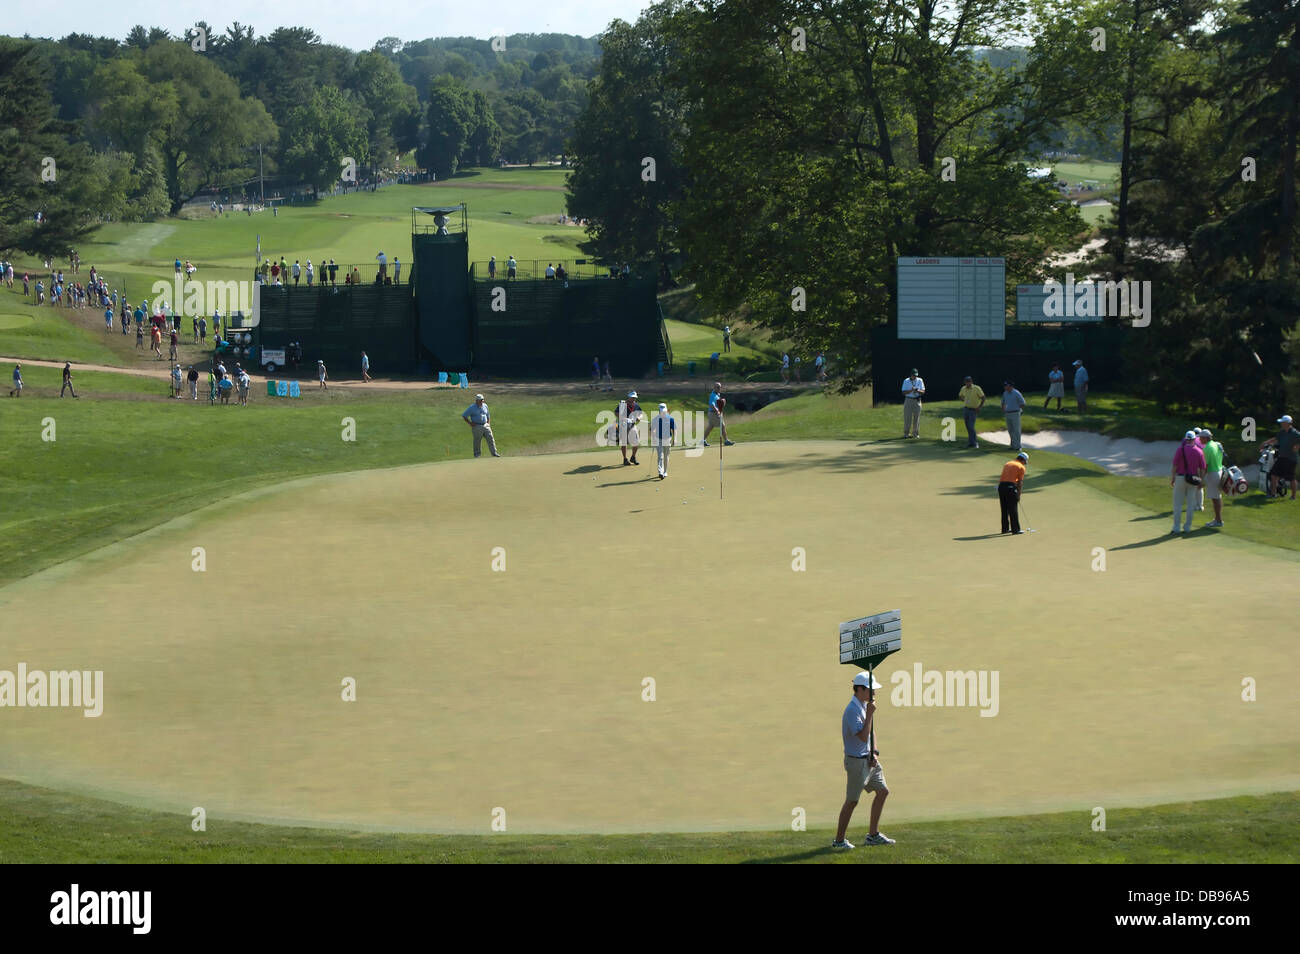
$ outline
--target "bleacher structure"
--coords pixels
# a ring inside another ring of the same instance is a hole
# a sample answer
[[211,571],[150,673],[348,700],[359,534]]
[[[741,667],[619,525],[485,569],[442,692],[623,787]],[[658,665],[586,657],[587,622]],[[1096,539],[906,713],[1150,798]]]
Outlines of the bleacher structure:
[[467,208],[458,206],[412,209],[412,269],[404,285],[262,286],[258,314],[240,330],[249,337],[245,350],[255,364],[263,364],[261,352],[298,344],[309,367],[319,358],[338,370],[359,366],[360,352],[365,349],[376,371],[426,374],[469,371],[479,376],[585,378],[596,355],[620,377],[639,377],[672,364],[671,346],[658,304],[656,280],[634,275],[616,278],[592,271],[578,277],[579,268],[565,281],[541,278],[507,279],[503,262],[492,279],[469,264]]

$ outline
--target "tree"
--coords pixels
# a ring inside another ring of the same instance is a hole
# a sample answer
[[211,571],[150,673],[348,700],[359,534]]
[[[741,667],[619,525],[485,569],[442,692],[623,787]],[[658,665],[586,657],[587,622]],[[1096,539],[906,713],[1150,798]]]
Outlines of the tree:
[[[1071,242],[1083,222],[1050,186],[1027,179],[1023,159],[1049,123],[1044,111],[1054,98],[1027,68],[996,69],[973,52],[1022,26],[1026,13],[1023,4],[926,0],[906,8],[881,0],[815,4],[786,0],[754,0],[742,8],[716,0],[680,5],[669,20],[672,41],[681,47],[673,80],[686,104],[682,156],[691,184],[679,206],[678,231],[687,269],[706,305],[723,312],[747,304],[756,321],[809,352],[823,349],[844,361],[847,388],[871,381],[870,329],[893,321],[897,309],[895,263],[900,255],[998,255],[1007,258],[1008,285],[1041,275],[1047,250]],[[795,310],[795,288],[803,288],[802,311]]]
[[149,148],[157,149],[172,215],[200,189],[228,178],[231,170],[246,165],[245,149],[252,144],[276,142],[277,130],[260,101],[241,97],[234,81],[205,57],[197,55],[183,42],[155,43],[144,51],[106,65],[96,79],[101,93],[99,120],[113,134],[115,142],[131,151],[142,163]]
[[[685,109],[682,95],[669,84],[680,47],[671,36],[672,6],[662,4],[649,8],[634,26],[616,19],[601,37],[603,54],[598,75],[590,84],[587,107],[577,116],[565,151],[573,156],[574,170],[568,177],[568,213],[589,220],[588,233],[598,256],[625,261],[655,260],[666,263],[676,243],[675,226],[669,207],[684,196],[687,182],[681,155]],[[654,160],[653,180],[646,180],[644,158]]]
[[87,143],[74,141],[76,125],[59,119],[49,93],[49,73],[33,43],[0,38],[0,248],[51,257],[64,256],[94,229],[98,198],[108,187],[109,166],[96,162]]
[[366,110],[366,136],[372,161],[381,164],[389,163],[397,152],[412,148],[418,140],[420,112],[417,92],[403,81],[395,64],[379,52],[365,52],[358,56],[348,87],[356,93]]
[[289,144],[284,153],[282,170],[310,184],[318,193],[338,180],[344,159],[351,157],[359,163],[369,158],[366,126],[355,107],[341,91],[328,85],[317,90],[308,104],[297,108],[291,114],[286,129],[286,139]]
[[451,77],[442,77],[434,83],[430,91],[426,125],[426,140],[418,155],[419,165],[432,171],[440,178],[447,178],[455,174],[474,128],[473,102],[468,89]]

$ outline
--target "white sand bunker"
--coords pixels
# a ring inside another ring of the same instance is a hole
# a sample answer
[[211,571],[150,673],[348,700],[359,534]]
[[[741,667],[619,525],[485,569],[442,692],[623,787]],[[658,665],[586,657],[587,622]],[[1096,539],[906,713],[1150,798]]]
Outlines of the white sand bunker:
[[[1043,431],[1022,434],[1022,446],[1031,449],[1044,450],[1076,456],[1096,463],[1112,473],[1129,476],[1168,476],[1179,441],[1148,442],[1130,438],[1115,438],[1080,430]],[[980,432],[979,439],[1010,447],[1010,437],[1007,431]],[[1253,487],[1256,480],[1258,468],[1256,463],[1241,467]]]

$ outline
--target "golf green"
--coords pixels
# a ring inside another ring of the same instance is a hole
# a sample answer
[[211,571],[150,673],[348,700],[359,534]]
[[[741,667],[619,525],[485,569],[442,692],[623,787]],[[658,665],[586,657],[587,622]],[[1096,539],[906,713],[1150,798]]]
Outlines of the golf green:
[[[993,459],[910,442],[741,443],[725,452],[725,499],[720,500],[717,449],[694,458],[675,450],[668,481],[656,481],[649,451],[638,468],[616,465],[617,453],[488,458],[307,479],[254,491],[0,589],[6,636],[0,670],[103,670],[103,715],[89,719],[76,709],[7,708],[0,712],[0,777],[111,797],[123,802],[220,817],[486,833],[499,807],[511,832],[698,830],[784,828],[801,808],[811,825],[832,825],[844,796],[840,723],[854,669],[836,662],[839,622],[900,607],[904,648],[879,669],[878,747],[892,793],[885,821],[1063,810],[1122,806],[1300,788],[1300,663],[1292,649],[1294,609],[1277,587],[1295,566],[1283,551],[1214,537],[1212,530],[1169,538],[1166,520],[1070,481],[1067,467],[1025,494],[1034,534],[999,536]],[[997,672],[997,706],[899,706],[892,677],[922,670]],[[342,701],[344,679],[355,679],[355,701]],[[1243,701],[1243,680],[1255,680],[1256,701]],[[510,429],[497,433],[509,456]]]

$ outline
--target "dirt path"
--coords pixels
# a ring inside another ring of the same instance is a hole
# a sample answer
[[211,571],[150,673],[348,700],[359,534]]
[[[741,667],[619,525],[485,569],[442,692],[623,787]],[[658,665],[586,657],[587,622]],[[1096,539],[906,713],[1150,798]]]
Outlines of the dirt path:
[[[706,378],[691,379],[668,379],[620,380],[610,389],[593,390],[586,381],[512,381],[472,380],[468,389],[471,393],[477,389],[502,393],[552,395],[558,394],[595,395],[607,394],[614,400],[632,389],[653,390],[655,394],[698,394],[702,397],[708,393],[712,381]],[[440,384],[435,381],[377,378],[366,383],[356,380],[329,380],[330,388],[382,391],[417,391],[457,389],[457,384]],[[74,370],[124,374],[159,379],[167,378],[169,366],[167,362],[159,362],[157,368],[134,368],[72,362]],[[792,395],[800,391],[796,387],[769,383],[731,383],[724,388],[727,394],[746,394],[771,391]],[[38,367],[61,368],[64,362],[0,356],[0,363]],[[252,380],[265,381],[268,375],[250,372]],[[316,380],[308,374],[302,374],[297,379],[307,383]]]

